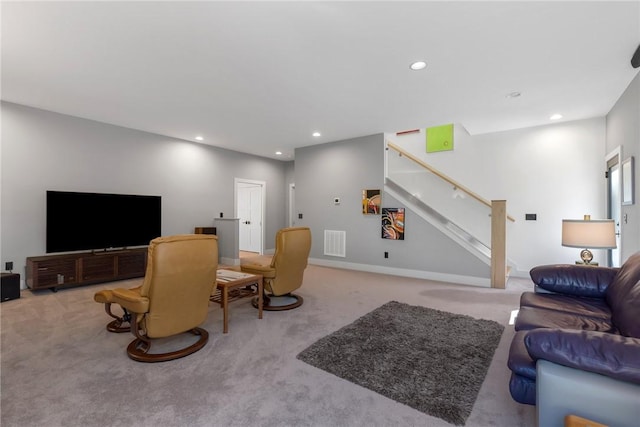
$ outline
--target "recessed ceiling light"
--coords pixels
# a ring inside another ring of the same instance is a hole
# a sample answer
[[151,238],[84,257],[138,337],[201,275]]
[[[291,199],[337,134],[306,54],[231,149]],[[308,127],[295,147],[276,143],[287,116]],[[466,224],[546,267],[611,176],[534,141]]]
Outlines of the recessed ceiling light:
[[280,155],[282,155],[282,152],[280,151],[276,151],[275,154],[279,156]]
[[517,98],[521,96],[521,92],[517,91],[513,91],[515,92],[511,92],[504,96],[507,98]]
[[427,65],[426,62],[422,61],[416,61],[410,65],[410,68],[413,70],[420,70],[424,69]]
[[204,138],[201,136],[197,136],[196,135],[195,140],[199,141],[203,141]]
[[321,135],[321,133],[319,132],[313,132],[312,136],[315,137],[320,137]]
[[557,120],[562,118],[563,116],[560,114],[554,114],[548,119],[553,120]]

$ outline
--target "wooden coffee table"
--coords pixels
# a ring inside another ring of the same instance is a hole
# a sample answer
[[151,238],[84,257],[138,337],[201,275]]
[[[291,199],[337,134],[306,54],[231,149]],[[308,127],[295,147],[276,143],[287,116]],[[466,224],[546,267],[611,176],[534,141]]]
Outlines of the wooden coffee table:
[[263,304],[263,277],[260,275],[256,275],[233,270],[221,269],[217,269],[216,285],[217,289],[215,293],[211,296],[210,300],[220,304],[223,310],[223,333],[228,333],[228,325],[229,311],[228,304],[232,301],[243,298],[257,296],[258,302],[258,318],[262,320]]

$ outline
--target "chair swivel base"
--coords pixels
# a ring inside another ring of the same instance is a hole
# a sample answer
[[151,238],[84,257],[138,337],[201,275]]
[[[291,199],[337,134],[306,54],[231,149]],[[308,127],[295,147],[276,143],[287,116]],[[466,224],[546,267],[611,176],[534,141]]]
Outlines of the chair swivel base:
[[131,320],[131,315],[126,309],[122,308],[123,312],[122,316],[118,316],[111,311],[111,303],[106,301],[105,306],[105,310],[108,315],[115,319],[106,325],[106,329],[110,332],[115,333],[119,333],[130,332],[131,330],[130,324]]
[[151,341],[146,341],[139,338],[134,339],[127,347],[127,353],[130,358],[139,362],[146,362],[148,363],[168,361],[180,358],[195,353],[204,347],[208,341],[209,333],[204,329],[197,327],[187,332],[189,332],[200,337],[196,342],[182,349],[165,353],[148,353],[151,346]]
[[115,333],[119,333],[130,332],[131,328],[130,329],[130,325],[122,325],[125,321],[122,319],[117,319],[107,324],[106,329],[110,332]]
[[[303,299],[301,296],[293,294],[287,294],[282,296],[264,295],[263,298],[263,310],[270,311],[281,311],[293,309],[298,307],[303,304]],[[252,300],[252,305],[256,308],[258,308],[258,297],[254,297]]]

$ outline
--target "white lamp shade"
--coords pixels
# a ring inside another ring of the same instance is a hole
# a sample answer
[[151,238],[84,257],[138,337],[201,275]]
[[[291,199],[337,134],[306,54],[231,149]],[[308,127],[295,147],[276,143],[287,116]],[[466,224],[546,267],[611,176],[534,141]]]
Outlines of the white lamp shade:
[[615,225],[613,219],[595,220],[571,220],[567,219],[562,221],[562,245],[567,247],[601,249],[609,249],[616,248]]

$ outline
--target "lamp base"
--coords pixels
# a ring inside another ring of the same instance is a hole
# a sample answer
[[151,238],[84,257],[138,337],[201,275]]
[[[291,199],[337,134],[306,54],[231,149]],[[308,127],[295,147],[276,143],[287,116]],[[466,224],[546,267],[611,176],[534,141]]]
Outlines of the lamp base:
[[577,265],[592,266],[599,266],[599,263],[597,262],[591,262],[587,264],[582,261],[575,261],[576,266]]
[[593,259],[593,255],[590,250],[586,249],[584,249],[580,252],[580,256],[584,264],[590,264]]

